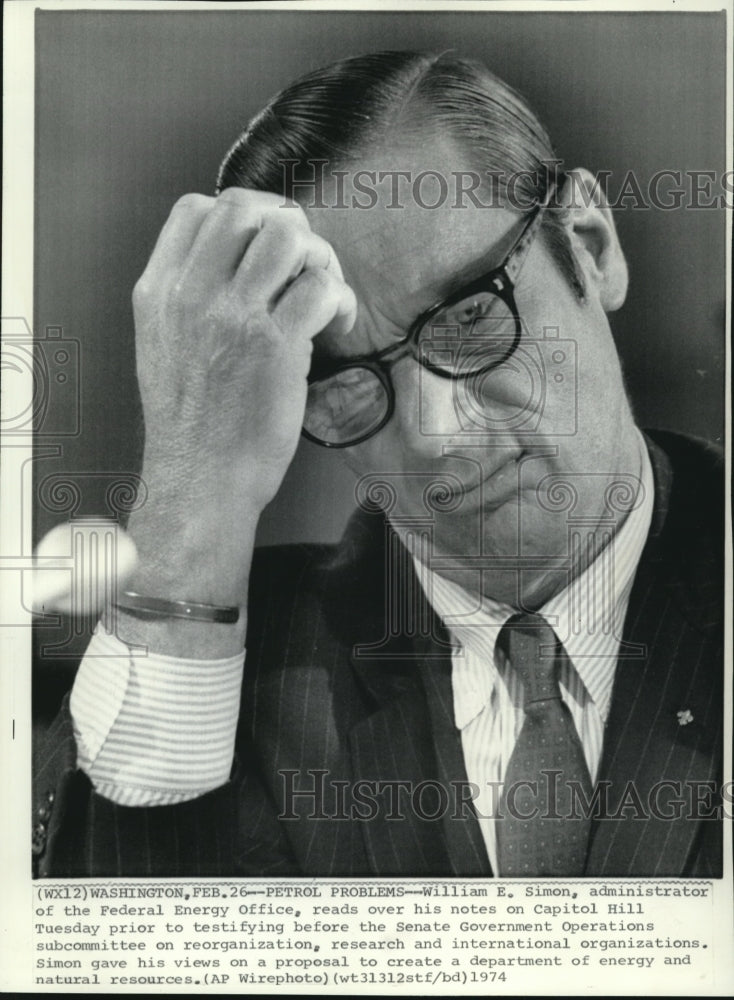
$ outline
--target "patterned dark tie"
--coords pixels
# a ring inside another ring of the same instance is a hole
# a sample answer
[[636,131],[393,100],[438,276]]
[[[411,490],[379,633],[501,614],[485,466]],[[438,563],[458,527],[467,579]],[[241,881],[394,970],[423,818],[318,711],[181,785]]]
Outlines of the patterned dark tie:
[[512,617],[501,631],[498,642],[508,655],[511,666],[522,680],[525,688],[524,722],[506,770],[496,829],[500,875],[520,877],[557,876],[577,876],[583,874],[590,822],[577,798],[574,810],[570,785],[574,783],[588,803],[592,789],[583,749],[569,709],[562,700],[559,684],[560,665],[566,654],[552,629],[541,615],[519,614]]

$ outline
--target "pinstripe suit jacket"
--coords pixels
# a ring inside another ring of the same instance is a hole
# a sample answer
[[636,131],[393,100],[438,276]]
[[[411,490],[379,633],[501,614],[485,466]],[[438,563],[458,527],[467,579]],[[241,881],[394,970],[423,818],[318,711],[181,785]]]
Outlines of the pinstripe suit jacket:
[[[75,746],[66,704],[50,729],[37,780],[36,848],[39,875],[492,875],[476,817],[454,797],[466,779],[460,737],[453,723],[448,636],[428,605],[423,607],[424,622],[411,633],[385,634],[385,546],[399,546],[382,516],[359,513],[352,520],[340,546],[286,546],[258,552],[254,566],[247,657],[234,769],[229,784],[195,801],[174,807],[125,808],[98,797],[75,765]],[[710,447],[676,435],[659,433],[648,439],[656,486],[654,521],[634,582],[615,679],[599,777],[607,786],[609,818],[593,821],[585,871],[588,876],[720,876],[722,820],[710,817],[705,789],[721,782],[723,525],[720,457]],[[403,798],[391,799],[397,780],[423,788],[416,808]],[[418,589],[410,560],[403,549],[399,586]],[[450,801],[434,799],[438,782],[452,793]],[[354,782],[362,780],[362,797],[361,804],[354,799]],[[656,809],[649,809],[652,792],[660,781]]]

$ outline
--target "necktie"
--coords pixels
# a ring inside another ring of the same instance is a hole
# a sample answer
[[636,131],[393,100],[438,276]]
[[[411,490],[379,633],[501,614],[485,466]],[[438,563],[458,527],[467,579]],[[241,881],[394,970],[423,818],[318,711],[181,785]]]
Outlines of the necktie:
[[[506,770],[497,825],[499,874],[505,876],[574,876],[583,874],[589,830],[589,820],[580,804],[581,792],[588,803],[591,795],[591,782],[582,746],[569,710],[562,700],[559,684],[560,665],[565,652],[552,629],[541,615],[519,614],[512,617],[504,627],[498,641],[508,654],[512,668],[517,672],[525,687],[524,722]],[[579,795],[574,802],[571,787],[575,782]]]

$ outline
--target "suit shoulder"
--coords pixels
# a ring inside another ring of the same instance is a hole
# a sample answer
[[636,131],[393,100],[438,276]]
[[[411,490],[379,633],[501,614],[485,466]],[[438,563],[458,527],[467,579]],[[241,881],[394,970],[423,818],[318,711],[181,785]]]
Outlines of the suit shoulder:
[[[663,504],[666,510],[664,523],[657,539],[656,549],[665,569],[669,585],[676,588],[682,605],[689,609],[691,619],[700,627],[720,628],[723,617],[725,530],[724,505],[725,493],[723,456],[720,449],[706,441],[670,432],[653,432],[648,435],[670,464],[670,473],[667,485],[658,477],[657,486],[667,492]],[[651,455],[654,466],[657,459],[652,449]]]
[[675,468],[697,468],[708,469],[712,474],[723,474],[724,451],[716,442],[696,436],[663,429],[645,429],[644,434],[666,452]]
[[[672,473],[670,504],[671,512],[683,517],[695,517],[696,525],[706,533],[721,531],[723,527],[724,499],[724,451],[717,445],[704,439],[669,431],[646,431],[647,436],[664,452],[670,462]],[[695,527],[689,521],[689,528]]]

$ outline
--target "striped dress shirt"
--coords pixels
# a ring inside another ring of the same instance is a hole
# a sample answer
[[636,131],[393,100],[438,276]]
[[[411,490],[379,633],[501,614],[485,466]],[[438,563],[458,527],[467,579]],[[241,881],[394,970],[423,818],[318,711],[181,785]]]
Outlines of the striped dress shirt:
[[[124,806],[169,805],[191,800],[226,783],[231,772],[245,653],[222,660],[189,660],[133,650],[99,624],[76,675],[70,705],[80,765],[100,795]],[[522,686],[496,644],[497,633],[515,609],[482,598],[443,578],[415,558],[416,571],[430,601],[450,632],[456,647],[451,660],[455,723],[461,734],[467,776],[480,790],[475,806],[491,864],[497,871],[493,811],[499,786],[523,721]],[[565,646],[570,661],[561,675],[561,688],[580,735],[593,781],[598,768],[620,637],[636,567],[648,533],[653,505],[653,480],[647,450],[640,435],[641,487],[637,502],[612,540],[581,576],[540,610]]]
[[99,624],[78,671],[72,691],[70,705],[78,751],[78,766],[87,773],[99,794],[124,806],[170,805],[193,799],[227,782],[231,770],[240,700],[244,652],[231,658],[206,661],[175,658],[131,649]]

